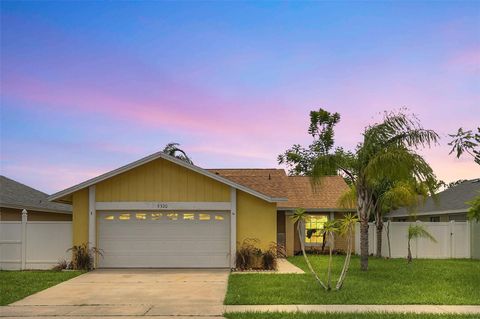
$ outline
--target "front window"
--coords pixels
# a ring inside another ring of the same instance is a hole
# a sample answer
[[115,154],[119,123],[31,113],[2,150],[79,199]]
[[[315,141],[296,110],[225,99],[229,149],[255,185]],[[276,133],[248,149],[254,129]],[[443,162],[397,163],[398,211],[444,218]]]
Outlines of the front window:
[[323,241],[322,228],[323,230],[324,223],[328,221],[328,217],[324,215],[309,215],[305,222],[305,243],[308,245],[317,245],[317,244],[321,245]]

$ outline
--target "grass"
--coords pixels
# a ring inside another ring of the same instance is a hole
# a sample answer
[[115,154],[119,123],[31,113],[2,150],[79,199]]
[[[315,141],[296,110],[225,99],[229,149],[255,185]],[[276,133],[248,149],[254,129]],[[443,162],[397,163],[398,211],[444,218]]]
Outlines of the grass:
[[285,313],[278,312],[274,313],[227,313],[223,316],[229,319],[471,319],[478,318],[478,315],[440,314],[406,314],[398,313],[400,314],[374,313],[316,313],[312,312],[308,313]]
[[[476,305],[480,304],[480,261],[470,260],[415,260],[409,266],[404,259],[384,259],[370,258],[368,272],[362,272],[359,268],[359,257],[352,258],[351,266],[342,290],[326,292],[319,286],[307,269],[302,256],[288,258],[293,263],[306,271],[306,274],[252,274],[230,275],[225,304],[360,304],[417,304]],[[310,259],[314,267],[325,277],[327,261],[327,256],[311,256]],[[334,256],[334,280],[340,273],[344,256]]]
[[70,271],[66,272],[56,271],[0,271],[0,306],[6,305],[26,297],[32,294],[77,276],[83,272],[77,271]]

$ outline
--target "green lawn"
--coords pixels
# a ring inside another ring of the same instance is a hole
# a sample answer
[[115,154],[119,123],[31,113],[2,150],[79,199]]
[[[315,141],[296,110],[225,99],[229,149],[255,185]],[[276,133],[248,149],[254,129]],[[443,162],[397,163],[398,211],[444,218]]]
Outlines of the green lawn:
[[6,305],[30,295],[36,292],[40,291],[77,276],[83,272],[76,271],[66,272],[56,271],[0,271],[0,305]]
[[471,319],[478,318],[478,315],[464,315],[450,314],[446,315],[432,314],[396,314],[374,313],[354,313],[350,314],[340,313],[331,313],[327,314],[323,313],[278,313],[228,313],[223,316],[229,319],[458,319]]
[[[354,257],[344,286],[341,291],[325,292],[316,282],[311,274],[252,274],[230,275],[225,304],[417,304],[476,305],[480,304],[480,260],[416,260],[409,266],[404,259],[382,259],[370,258],[368,272],[360,272],[359,267],[359,259]],[[313,256],[309,258],[316,269],[320,269],[322,274],[325,275],[327,256]],[[343,261],[343,256],[336,256],[334,260],[334,274],[336,279],[340,271]],[[303,256],[297,256],[289,259],[294,264],[307,271]]]

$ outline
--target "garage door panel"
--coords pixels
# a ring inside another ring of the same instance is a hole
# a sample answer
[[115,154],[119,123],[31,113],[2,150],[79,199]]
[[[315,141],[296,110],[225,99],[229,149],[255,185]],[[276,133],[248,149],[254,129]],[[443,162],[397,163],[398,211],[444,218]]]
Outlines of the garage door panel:
[[[229,267],[230,233],[229,213],[221,212],[210,212],[162,213],[138,212],[125,213],[99,212],[99,247],[103,252],[104,257],[99,259],[99,267]],[[169,219],[170,215],[174,216],[176,220]]]

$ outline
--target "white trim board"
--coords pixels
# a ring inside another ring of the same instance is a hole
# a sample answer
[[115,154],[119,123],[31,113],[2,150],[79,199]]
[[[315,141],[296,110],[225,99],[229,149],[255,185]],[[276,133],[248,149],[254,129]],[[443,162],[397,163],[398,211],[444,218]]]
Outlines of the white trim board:
[[166,160],[193,171],[240,190],[269,202],[276,202],[287,201],[287,198],[278,198],[269,196],[261,193],[223,177],[194,165],[185,162],[162,152],[157,152],[141,159],[101,175],[76,185],[56,193],[48,197],[48,201],[59,201],[63,197],[112,177],[152,161],[160,158]]
[[95,202],[96,210],[100,211],[123,210],[193,210],[231,211],[231,202]]

